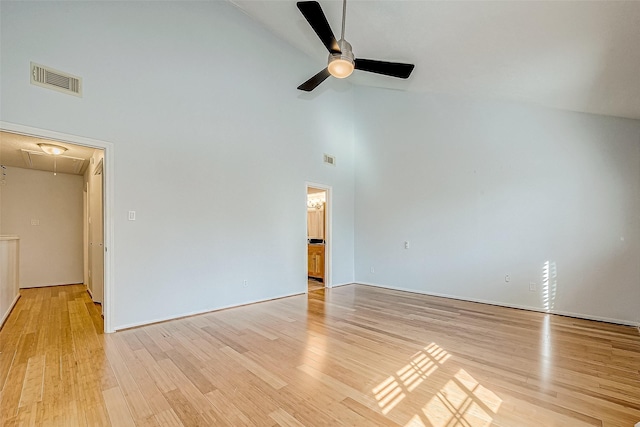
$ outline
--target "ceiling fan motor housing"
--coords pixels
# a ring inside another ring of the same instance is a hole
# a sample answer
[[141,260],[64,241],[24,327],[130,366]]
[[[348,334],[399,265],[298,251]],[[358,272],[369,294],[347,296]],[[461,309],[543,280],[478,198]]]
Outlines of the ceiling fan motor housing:
[[351,44],[343,39],[339,39],[338,44],[342,53],[330,53],[328,59],[328,67],[331,74],[339,78],[344,78],[351,74],[354,68],[355,62],[355,58],[353,53]]

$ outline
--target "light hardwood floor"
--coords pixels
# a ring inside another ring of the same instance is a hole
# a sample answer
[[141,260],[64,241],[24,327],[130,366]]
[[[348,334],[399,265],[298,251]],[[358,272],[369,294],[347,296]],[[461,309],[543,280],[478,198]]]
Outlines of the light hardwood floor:
[[105,426],[219,426],[228,425],[288,426],[381,425],[404,426],[632,426],[640,420],[640,338],[634,328],[349,284],[348,286],[201,315],[104,335],[101,318],[82,285],[23,290],[21,298],[0,334],[0,425]]
[[308,282],[308,291],[314,291],[324,289],[325,286],[323,282],[317,281],[318,280],[309,279]]

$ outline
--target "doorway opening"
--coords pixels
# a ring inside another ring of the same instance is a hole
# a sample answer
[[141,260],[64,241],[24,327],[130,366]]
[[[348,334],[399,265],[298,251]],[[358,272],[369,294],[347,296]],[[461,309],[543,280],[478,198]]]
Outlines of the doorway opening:
[[331,241],[330,234],[330,187],[325,186],[318,184],[307,183],[306,200],[307,228],[307,292],[320,290],[330,286],[330,245]]
[[[12,184],[12,198],[25,198],[25,210],[21,215],[30,215],[30,224],[18,224],[10,230],[11,224],[3,221],[1,233],[23,234],[24,243],[20,251],[32,250],[21,257],[21,270],[38,272],[38,276],[31,280],[30,275],[20,275],[20,288],[64,285],[71,284],[84,284],[93,301],[101,305],[97,308],[104,315],[104,332],[113,332],[111,325],[113,308],[110,302],[111,254],[108,249],[112,240],[112,223],[108,209],[112,204],[112,144],[106,142],[3,122],[0,122],[0,129],[2,137],[1,154],[2,164],[12,168],[16,179],[5,184],[5,191]],[[45,180],[34,188],[51,189],[53,203],[35,207],[28,201],[29,191],[25,186],[36,179]],[[37,260],[38,251],[48,253],[47,259],[56,256],[60,257],[59,262],[44,263],[51,268],[45,268]],[[59,154],[46,156],[42,147],[48,145],[58,147]],[[50,236],[52,229],[61,235],[55,239]],[[33,262],[35,267],[28,266],[27,262]],[[53,249],[49,247],[51,242],[56,245]]]

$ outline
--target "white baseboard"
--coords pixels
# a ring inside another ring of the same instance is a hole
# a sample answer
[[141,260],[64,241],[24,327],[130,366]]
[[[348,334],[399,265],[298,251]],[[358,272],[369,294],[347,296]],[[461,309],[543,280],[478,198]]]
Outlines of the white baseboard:
[[13,308],[21,296],[19,293],[18,293],[12,302],[9,306],[7,310],[2,316],[0,320],[0,329],[4,324],[5,322],[8,318]]
[[[429,292],[421,290],[383,285],[365,282],[350,282],[348,283],[333,284],[331,288],[335,288],[348,285],[358,284],[394,290],[431,296],[492,305],[538,312],[545,313],[546,311],[538,307],[505,303],[481,299],[467,298],[453,295]],[[155,319],[116,326],[114,329],[116,331],[138,327],[192,316],[202,314],[214,312],[225,309],[234,308],[257,303],[264,302],[300,295],[305,295],[305,292],[298,292],[265,299],[253,300],[239,304],[235,304],[219,307],[214,307]],[[603,317],[593,316],[577,313],[552,310],[548,313],[589,320],[599,321],[628,326],[640,326],[635,323],[623,320]]]
[[357,283],[352,282],[346,282],[348,283],[344,283],[334,284],[330,287],[333,288],[349,285],[355,284]]
[[234,308],[252,304],[264,302],[300,295],[305,295],[305,292],[299,292],[297,293],[287,294],[271,298],[250,301],[242,303],[219,307],[203,309],[191,312],[183,313],[162,318],[116,326],[113,331],[119,331],[163,322],[203,314],[210,313],[231,308]]
[[26,285],[20,285],[20,289],[28,289],[37,288],[52,287],[63,286],[78,285],[82,285],[85,283],[81,282],[77,282],[79,283],[63,283],[43,284],[37,284],[25,286]]
[[513,304],[481,299],[462,297],[453,295],[437,293],[414,289],[392,286],[383,285],[365,282],[357,282],[354,284],[359,284],[376,287],[426,295],[432,296],[479,303],[511,308],[547,313],[565,316],[583,319],[623,325],[628,326],[640,326],[636,323],[630,321],[618,319],[588,315],[586,314],[554,310],[547,311],[538,307]]

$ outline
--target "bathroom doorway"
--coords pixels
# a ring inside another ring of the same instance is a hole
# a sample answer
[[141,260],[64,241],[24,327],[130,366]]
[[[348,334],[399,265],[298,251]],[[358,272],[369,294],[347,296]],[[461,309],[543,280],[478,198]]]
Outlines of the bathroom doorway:
[[330,259],[329,255],[330,239],[330,215],[329,202],[330,188],[322,185],[308,183],[306,194],[307,228],[307,280],[308,292],[320,290],[330,286],[330,277],[329,273],[330,269]]

